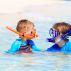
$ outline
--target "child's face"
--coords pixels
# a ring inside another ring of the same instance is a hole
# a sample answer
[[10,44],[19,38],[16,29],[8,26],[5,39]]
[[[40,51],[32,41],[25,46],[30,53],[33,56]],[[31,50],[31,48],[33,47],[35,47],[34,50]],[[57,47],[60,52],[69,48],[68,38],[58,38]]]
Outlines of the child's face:
[[55,43],[56,43],[60,42],[61,38],[60,39],[61,36],[60,35],[55,38]]
[[55,43],[58,43],[59,42],[61,37],[61,33],[56,30],[57,29],[51,28],[49,32],[50,35],[53,39],[54,37]]
[[26,24],[22,25],[20,32],[20,33],[27,34],[31,34],[31,32],[35,30],[34,26],[31,24]]
[[58,44],[61,42],[61,38],[62,34],[61,32],[55,39],[55,43],[59,43]]
[[34,30],[34,26],[31,24],[25,24],[27,25],[22,25],[20,32],[24,34],[25,33],[30,33]]

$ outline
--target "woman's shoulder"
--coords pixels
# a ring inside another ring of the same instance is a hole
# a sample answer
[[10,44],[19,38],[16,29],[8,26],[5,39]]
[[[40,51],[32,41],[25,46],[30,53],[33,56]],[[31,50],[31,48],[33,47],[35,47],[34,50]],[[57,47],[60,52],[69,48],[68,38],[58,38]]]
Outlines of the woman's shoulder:
[[17,39],[15,39],[13,43],[14,44],[21,44],[22,42],[23,41],[19,38]]

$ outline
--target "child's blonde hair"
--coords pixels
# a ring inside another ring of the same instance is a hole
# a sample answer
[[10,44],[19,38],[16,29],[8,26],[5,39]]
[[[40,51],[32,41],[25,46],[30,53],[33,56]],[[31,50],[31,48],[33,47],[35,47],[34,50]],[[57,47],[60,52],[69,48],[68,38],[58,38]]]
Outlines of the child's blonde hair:
[[19,31],[21,30],[22,25],[26,25],[29,24],[33,25],[34,28],[34,24],[30,21],[25,19],[21,19],[23,20],[20,20],[17,24],[16,30]]

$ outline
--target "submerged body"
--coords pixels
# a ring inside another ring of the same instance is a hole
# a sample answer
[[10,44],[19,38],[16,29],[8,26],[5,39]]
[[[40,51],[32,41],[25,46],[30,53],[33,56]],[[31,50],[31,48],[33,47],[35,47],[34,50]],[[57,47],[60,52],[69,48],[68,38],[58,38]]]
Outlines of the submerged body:
[[[71,35],[71,25],[69,23],[63,22],[57,22],[59,23],[55,23],[49,31],[49,33],[52,38],[51,38],[49,39],[48,40],[48,41],[51,40],[51,41],[49,42],[53,42],[55,44],[53,46],[47,49],[47,51],[54,51],[52,52],[56,51],[57,53],[57,51],[62,52],[71,52],[71,41],[70,43],[69,38]],[[54,40],[52,40],[50,39],[52,39]]]
[[34,25],[33,22],[30,21],[25,19],[23,19],[21,20],[17,23],[16,30],[14,30],[9,27],[6,27],[10,30],[13,31],[18,34],[19,34],[19,36],[20,38],[15,40],[12,45],[11,48],[6,52],[11,53],[23,53],[21,52],[28,53],[32,53],[34,51],[39,51],[39,48],[38,50],[34,43],[31,39],[36,37],[36,30]]
[[46,51],[55,52],[71,52],[71,42],[69,41],[68,41],[61,47],[59,47],[58,44],[55,44],[51,47],[46,50]]
[[35,51],[41,51],[38,49],[37,48],[32,40],[30,40],[30,39],[25,41],[21,40],[21,38],[18,39],[16,39],[13,43],[11,47],[7,52],[8,53],[18,53],[16,52],[21,53],[29,53]]

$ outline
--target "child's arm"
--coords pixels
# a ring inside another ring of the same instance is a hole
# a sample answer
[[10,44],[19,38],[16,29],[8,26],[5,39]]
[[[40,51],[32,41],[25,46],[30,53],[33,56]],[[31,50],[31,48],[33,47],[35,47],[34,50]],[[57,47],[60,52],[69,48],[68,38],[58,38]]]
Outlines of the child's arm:
[[56,52],[61,50],[61,48],[57,45],[59,44],[54,44],[54,45],[47,49],[46,51],[51,52]]
[[40,49],[34,45],[32,47],[33,52],[34,51],[41,51],[41,49]]
[[17,40],[14,42],[13,43],[11,47],[7,52],[8,53],[15,53],[19,50],[21,43]]

